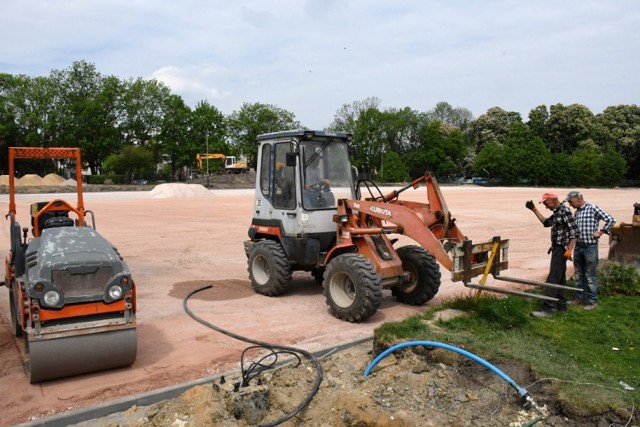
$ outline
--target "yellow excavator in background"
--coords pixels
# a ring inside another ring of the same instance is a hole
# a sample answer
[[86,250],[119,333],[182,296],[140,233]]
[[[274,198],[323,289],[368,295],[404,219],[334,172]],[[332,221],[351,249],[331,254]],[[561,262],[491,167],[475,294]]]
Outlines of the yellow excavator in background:
[[212,153],[208,154],[196,154],[196,158],[198,166],[198,168],[202,173],[203,167],[202,160],[217,159],[222,160],[224,166],[219,170],[225,173],[236,173],[236,174],[248,172],[250,169],[247,160],[237,160],[235,156],[227,156],[223,154],[219,153]]

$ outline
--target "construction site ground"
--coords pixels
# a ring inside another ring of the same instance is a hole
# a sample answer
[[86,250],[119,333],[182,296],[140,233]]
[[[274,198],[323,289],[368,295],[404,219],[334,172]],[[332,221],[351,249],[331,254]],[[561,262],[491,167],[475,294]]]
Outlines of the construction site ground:
[[[138,358],[131,367],[29,385],[23,369],[23,344],[9,332],[7,287],[0,288],[0,390],[4,390],[0,408],[0,426],[42,421],[50,417],[238,369],[241,354],[248,344],[220,334],[194,321],[183,309],[183,300],[189,291],[211,284],[212,288],[197,294],[190,301],[191,310],[207,321],[236,334],[271,343],[299,347],[313,352],[372,336],[374,329],[383,323],[401,319],[426,309],[399,304],[387,290],[377,313],[363,323],[353,324],[334,319],[329,313],[320,287],[309,274],[295,273],[292,291],[276,299],[254,294],[248,279],[247,262],[243,247],[253,210],[252,175],[248,174],[227,185],[209,180],[209,191],[185,197],[184,187],[166,184],[163,192],[149,185],[137,191],[93,191],[85,193],[85,206],[95,213],[97,230],[115,245],[130,267],[137,287]],[[377,425],[505,425],[517,421],[519,406],[505,384],[474,365],[414,357],[392,359],[366,381],[362,374],[374,356],[370,340],[362,344],[322,359],[325,377],[317,397],[290,425]],[[548,268],[549,233],[523,204],[530,199],[538,201],[547,188],[510,188],[467,186],[442,186],[442,192],[461,230],[473,241],[485,241],[496,235],[510,239],[508,275],[544,281]],[[224,398],[229,392],[224,385],[215,387],[210,384],[192,389],[180,398],[143,408],[135,407],[117,417],[91,421],[90,425],[250,425],[229,415]],[[314,378],[308,365],[288,373],[274,374],[272,380],[282,385],[282,391],[273,391],[271,410],[281,415],[304,399]],[[582,189],[586,199],[604,208],[620,221],[630,222],[633,203],[640,201],[639,189]],[[19,222],[28,226],[29,203],[59,198],[75,202],[73,194],[55,194],[46,187],[31,187],[17,196]],[[467,292],[461,283],[453,283],[445,270],[440,291],[425,307],[437,305],[447,298]],[[546,420],[547,425],[609,425],[612,421],[598,416],[588,420],[557,415]],[[507,366],[503,369],[524,387],[532,381],[525,367]],[[0,253],[5,258],[9,248],[9,222],[0,229]],[[539,387],[532,397],[556,409],[548,388]],[[406,199],[426,202],[426,193],[423,189],[405,191]],[[0,200],[8,211],[8,195],[0,189]],[[600,257],[607,256],[607,241],[600,242]],[[554,189],[561,197],[572,189]]]

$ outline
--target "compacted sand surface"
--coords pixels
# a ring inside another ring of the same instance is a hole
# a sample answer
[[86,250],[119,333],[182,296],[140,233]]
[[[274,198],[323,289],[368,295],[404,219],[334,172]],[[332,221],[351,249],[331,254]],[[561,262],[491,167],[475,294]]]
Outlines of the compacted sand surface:
[[[213,289],[197,294],[190,302],[190,307],[207,321],[241,335],[268,342],[292,345],[314,351],[371,335],[376,327],[385,322],[401,319],[424,309],[400,304],[385,290],[381,309],[364,323],[352,324],[335,319],[329,314],[321,289],[309,274],[295,273],[295,285],[285,296],[269,298],[254,293],[249,282],[243,245],[252,216],[253,190],[210,190],[185,197],[163,192],[163,197],[152,197],[152,191],[117,193],[85,193],[85,206],[95,213],[97,230],[116,246],[128,264],[137,286],[138,358],[131,367],[29,385],[22,366],[23,343],[12,336],[9,328],[7,287],[0,288],[0,387],[4,392],[0,407],[0,426],[7,426],[105,402],[122,397],[192,380],[237,368],[244,343],[214,332],[195,322],[183,310],[183,299],[190,290],[211,284]],[[461,231],[475,242],[485,241],[496,235],[510,239],[508,275],[544,281],[548,267],[549,232],[524,205],[529,198],[538,201],[546,188],[501,188],[461,186],[441,189]],[[633,202],[640,202],[640,189],[584,189],[585,198],[605,209],[620,221],[631,222]],[[29,206],[31,202],[62,198],[74,203],[73,195],[65,194],[20,194],[18,198],[18,220],[23,227],[29,224]],[[461,284],[451,282],[449,273],[443,270],[441,291],[427,306],[440,304],[444,299],[467,291]],[[9,249],[9,221],[0,230],[0,252],[5,258]],[[427,202],[424,188],[403,192],[403,198]],[[600,256],[606,257],[608,241],[601,241]],[[1,194],[0,201],[8,211],[8,195]],[[561,197],[572,189],[554,189]]]

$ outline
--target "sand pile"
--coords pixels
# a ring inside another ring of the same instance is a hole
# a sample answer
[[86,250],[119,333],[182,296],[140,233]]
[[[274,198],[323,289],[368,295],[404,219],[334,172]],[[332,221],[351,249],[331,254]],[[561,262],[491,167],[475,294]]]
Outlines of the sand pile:
[[[50,173],[43,178],[36,174],[27,174],[20,178],[15,178],[15,186],[47,186],[70,185],[76,185],[76,181],[71,179],[70,180],[66,180],[61,176],[54,173]],[[0,185],[9,185],[9,175],[0,175]]]
[[42,183],[42,179],[39,175],[35,174],[27,174],[22,177],[16,180],[16,185],[27,186],[32,186],[43,185]]
[[199,184],[171,183],[157,185],[150,192],[150,196],[153,198],[170,198],[193,197],[213,197],[213,194],[203,186]]
[[75,179],[69,178],[60,183],[60,185],[65,186],[75,186],[77,185],[77,181]]
[[51,173],[43,177],[41,181],[41,185],[61,185],[65,180],[64,178],[54,173]]

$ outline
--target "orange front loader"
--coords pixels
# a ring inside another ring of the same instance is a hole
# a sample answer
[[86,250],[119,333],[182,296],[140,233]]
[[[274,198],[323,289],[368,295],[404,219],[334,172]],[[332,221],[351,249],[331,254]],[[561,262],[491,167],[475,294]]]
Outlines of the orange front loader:
[[[12,333],[17,337],[24,336],[26,373],[31,383],[89,372],[130,365],[134,362],[137,354],[135,285],[128,268],[116,248],[96,231],[92,211],[85,211],[82,190],[81,157],[79,148],[9,148],[9,211],[6,216],[10,223],[10,250],[5,262],[5,284],[9,289],[10,323]],[[15,159],[62,159],[75,162],[77,187],[77,202],[75,206],[65,200],[57,199],[32,203],[30,211],[30,227],[21,228],[17,217],[15,183]],[[91,214],[92,226],[86,224],[86,213]]]
[[[323,284],[323,291],[330,310],[335,317],[352,322],[363,321],[377,311],[382,299],[382,290],[387,288],[398,301],[419,306],[432,299],[439,290],[441,279],[440,266],[452,272],[452,281],[461,281],[467,287],[545,299],[549,297],[516,290],[485,286],[486,277],[490,274],[496,279],[531,285],[559,287],[546,283],[503,277],[498,273],[508,268],[508,241],[495,236],[491,241],[475,244],[461,232],[448,208],[434,176],[428,172],[405,187],[385,195],[371,180],[359,180],[354,184],[355,175],[349,161],[351,135],[346,133],[303,130],[279,132],[257,136],[259,144],[253,216],[245,245],[250,280],[255,291],[268,296],[281,295],[289,289],[293,271],[308,271]],[[427,203],[400,200],[400,196],[405,190],[426,187]],[[399,235],[412,239],[412,244],[400,246]],[[482,276],[478,284],[470,282],[476,276]],[[321,175],[322,180],[317,182],[316,174]]]

